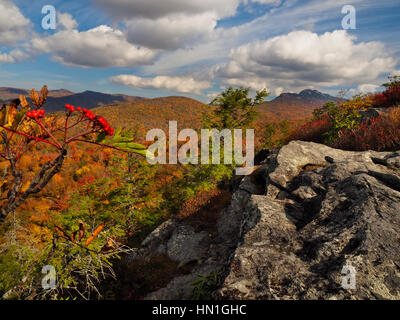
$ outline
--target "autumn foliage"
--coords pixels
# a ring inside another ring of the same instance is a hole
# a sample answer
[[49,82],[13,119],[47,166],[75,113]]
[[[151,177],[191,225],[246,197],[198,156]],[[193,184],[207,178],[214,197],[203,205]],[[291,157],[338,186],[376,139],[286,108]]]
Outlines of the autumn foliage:
[[[101,156],[105,163],[110,157],[110,150],[114,152],[145,155],[146,147],[133,142],[132,138],[118,130],[114,130],[106,119],[85,108],[66,105],[64,114],[47,116],[43,107],[47,99],[48,91],[45,85],[40,92],[32,90],[30,96],[31,102],[23,95],[8,105],[3,105],[0,110],[0,166],[3,178],[0,182],[0,229],[7,231],[1,235],[0,246],[13,255],[18,243],[24,247],[19,256],[28,256],[32,250],[36,252],[37,258],[47,264],[51,261],[53,265],[61,264],[65,269],[60,279],[64,278],[64,285],[59,288],[75,285],[75,289],[84,296],[97,288],[93,284],[98,277],[97,270],[106,269],[113,273],[107,258],[125,251],[124,246],[117,245],[116,238],[110,236],[104,221],[90,224],[78,218],[66,217],[67,223],[58,220],[51,212],[65,212],[71,197],[70,188],[82,186],[83,181],[92,178],[91,184],[105,169],[92,165],[99,161],[89,147],[84,154],[76,144],[91,145],[103,151]],[[35,279],[39,267],[34,263],[30,266],[25,275],[32,282],[27,286],[16,285],[12,294],[28,294],[28,298],[35,298],[39,293],[39,286]],[[73,269],[68,269],[60,259],[72,254],[80,258],[69,264]],[[0,294],[9,280],[6,270],[0,281]],[[78,280],[77,275],[87,279],[82,285]],[[89,155],[90,164],[82,162]],[[61,249],[55,250],[59,244],[65,242]],[[93,253],[97,255],[95,260],[90,257]],[[27,246],[28,243],[36,243],[36,246]],[[70,170],[63,169],[66,163]],[[18,228],[20,221],[25,225]],[[108,236],[100,238],[103,234]]]
[[400,82],[397,82],[393,84],[388,86],[388,87],[384,92],[373,95],[372,99],[373,101],[373,106],[377,108],[389,108],[394,106],[398,104],[400,104]]
[[324,134],[328,132],[331,125],[329,121],[325,119],[316,120],[310,121],[300,126],[292,132],[288,138],[288,140],[295,140],[308,141],[318,143],[323,143],[325,139]]
[[369,119],[361,123],[359,127],[351,130],[344,131],[340,138],[333,145],[334,147],[346,150],[359,151],[371,150],[380,151],[393,151],[400,150],[400,110],[397,108],[389,111],[388,113],[376,118]]
[[[387,151],[400,150],[400,112],[398,107],[400,103],[400,84],[399,77],[390,77],[391,82],[383,85],[387,88],[383,92],[370,95],[359,95],[350,100],[340,103],[328,103],[322,108],[314,110],[314,117],[294,130],[288,138],[288,141],[295,140],[301,140],[327,144],[334,147],[346,150],[362,151],[366,150]],[[378,108],[377,110],[381,111],[379,116],[372,117],[362,117],[361,112],[370,108]]]

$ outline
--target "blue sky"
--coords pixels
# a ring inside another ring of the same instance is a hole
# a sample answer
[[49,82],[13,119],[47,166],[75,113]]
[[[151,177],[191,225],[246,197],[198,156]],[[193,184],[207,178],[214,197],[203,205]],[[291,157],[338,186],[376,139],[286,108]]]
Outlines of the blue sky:
[[[338,0],[319,1],[313,0],[114,0],[34,0],[0,0],[0,86],[39,88],[45,83],[52,89],[63,88],[78,92],[88,90],[152,97],[172,95],[185,95],[207,102],[216,94],[228,86],[247,86],[255,90],[266,87],[274,96],[284,92],[297,92],[307,87],[335,94],[341,89],[349,89],[350,94],[379,90],[379,86],[390,73],[400,73],[400,2],[396,0],[371,1],[365,0],[342,1]],[[43,30],[41,8],[46,5],[54,6],[57,13],[57,26],[55,30]],[[356,11],[356,30],[344,30],[342,26],[342,9],[343,5],[352,5]]]

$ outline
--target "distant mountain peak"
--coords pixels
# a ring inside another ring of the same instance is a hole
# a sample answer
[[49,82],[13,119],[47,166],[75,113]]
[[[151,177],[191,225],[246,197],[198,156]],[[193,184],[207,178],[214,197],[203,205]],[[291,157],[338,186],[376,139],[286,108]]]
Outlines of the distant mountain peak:
[[301,119],[311,115],[313,110],[322,106],[329,101],[335,102],[341,100],[338,98],[314,89],[306,89],[298,93],[283,93],[274,99],[263,103],[258,109],[269,114],[285,119]]
[[283,93],[274,100],[276,100],[295,99],[316,100],[327,100],[336,101],[340,99],[338,98],[330,95],[319,91],[314,89],[306,89],[297,94],[295,93]]
[[335,101],[340,99],[338,98],[325,93],[323,93],[317,90],[313,89],[307,89],[300,92],[299,95],[305,97],[311,97],[319,99],[323,98],[324,99],[331,99]]
[[306,89],[302,91],[298,94],[303,95],[321,95],[323,94],[319,91],[314,89]]

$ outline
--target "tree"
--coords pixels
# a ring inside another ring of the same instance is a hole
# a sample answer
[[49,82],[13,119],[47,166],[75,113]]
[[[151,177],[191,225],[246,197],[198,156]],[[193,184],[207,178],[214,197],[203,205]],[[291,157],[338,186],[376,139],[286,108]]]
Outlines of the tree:
[[290,121],[284,120],[279,123],[268,123],[266,124],[262,134],[262,139],[263,147],[269,149],[282,147],[285,143],[290,131],[290,125],[291,127]]
[[204,124],[210,127],[221,130],[222,129],[242,129],[247,127],[256,119],[257,115],[256,107],[263,103],[265,98],[269,96],[269,93],[265,89],[261,91],[257,91],[254,99],[249,96],[250,89],[242,87],[235,89],[230,87],[217,96],[211,103],[215,108],[210,116],[206,115],[204,118]]
[[[54,116],[47,117],[45,112],[42,108],[46,101],[48,93],[47,87],[45,85],[39,94],[35,89],[31,91],[32,108],[23,94],[9,105],[3,105],[0,109],[0,157],[9,163],[6,174],[11,176],[3,191],[7,196],[0,200],[0,225],[4,222],[8,215],[24,203],[27,198],[42,191],[50,181],[61,169],[68,152],[68,148],[72,143],[79,142],[89,143],[105,148],[110,148],[125,152],[132,152],[144,155],[146,151],[145,147],[134,143],[129,139],[120,136],[118,132],[114,135],[114,130],[104,118],[97,116],[91,111],[80,107],[76,108],[68,104],[66,106],[65,118],[57,120]],[[55,150],[56,158],[42,165],[40,172],[30,182],[24,179],[23,172],[18,165],[20,159],[31,149],[39,143]],[[29,183],[28,188],[22,188],[25,182]]]

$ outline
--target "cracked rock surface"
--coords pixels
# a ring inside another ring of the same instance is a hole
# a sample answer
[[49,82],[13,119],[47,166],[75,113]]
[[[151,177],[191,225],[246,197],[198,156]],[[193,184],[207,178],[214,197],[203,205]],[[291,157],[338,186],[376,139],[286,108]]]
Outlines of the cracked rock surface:
[[[203,231],[198,232],[173,220],[167,222],[150,235],[143,243],[142,256],[148,255],[152,252],[162,252],[183,265],[189,263],[193,265],[191,273],[171,280],[167,287],[150,294],[147,299],[191,299],[191,283],[198,273],[222,271],[219,288],[213,293],[215,299],[400,299],[400,152],[348,152],[309,142],[294,141],[279,150],[263,152],[264,159],[251,176],[244,177],[232,197],[231,203],[222,213],[217,224],[217,234],[210,238]],[[353,266],[355,272],[355,289],[343,288],[342,283],[347,275],[341,273],[345,266]]]

